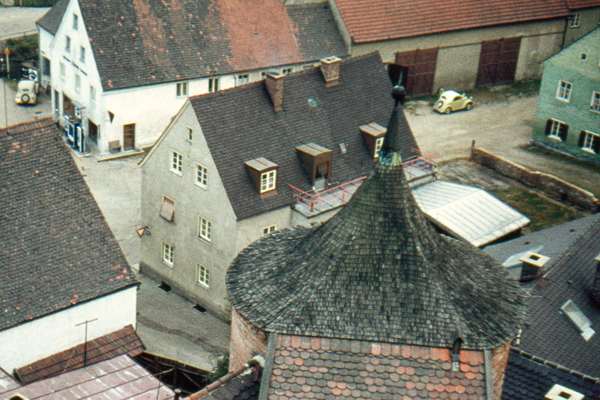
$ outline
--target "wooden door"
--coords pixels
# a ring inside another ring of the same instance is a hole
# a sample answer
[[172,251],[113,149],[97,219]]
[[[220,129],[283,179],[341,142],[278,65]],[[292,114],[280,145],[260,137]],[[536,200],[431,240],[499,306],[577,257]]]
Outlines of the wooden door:
[[98,126],[91,121],[92,120],[88,120],[88,136],[93,143],[97,144],[98,140]]
[[512,83],[514,81],[520,48],[521,38],[516,38],[502,39],[491,41],[484,41],[482,44],[477,80],[477,86],[487,86]]
[[136,148],[135,147],[135,124],[127,124],[123,126],[123,146],[124,150],[128,150]]
[[396,64],[404,68],[406,72],[405,78],[407,94],[415,96],[425,95],[429,95],[433,93],[434,80],[437,63],[438,49],[435,48],[431,49],[419,49],[413,51],[396,53]]
[[71,116],[74,115],[74,105],[70,98],[63,93],[63,115],[67,115]]

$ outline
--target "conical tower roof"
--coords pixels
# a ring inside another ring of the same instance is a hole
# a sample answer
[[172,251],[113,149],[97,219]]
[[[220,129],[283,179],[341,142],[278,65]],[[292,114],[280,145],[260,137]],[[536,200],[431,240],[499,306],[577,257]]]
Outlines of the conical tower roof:
[[326,223],[314,229],[298,228],[278,232],[249,246],[236,258],[227,275],[227,285],[233,307],[255,325],[267,331],[298,335],[355,339],[450,348],[458,336],[463,340],[463,347],[475,349],[494,348],[515,338],[523,313],[523,296],[516,283],[509,280],[502,266],[476,248],[440,234],[429,224],[416,204],[405,178],[398,143],[401,107],[397,96],[381,155],[373,175],[366,180],[343,210]]

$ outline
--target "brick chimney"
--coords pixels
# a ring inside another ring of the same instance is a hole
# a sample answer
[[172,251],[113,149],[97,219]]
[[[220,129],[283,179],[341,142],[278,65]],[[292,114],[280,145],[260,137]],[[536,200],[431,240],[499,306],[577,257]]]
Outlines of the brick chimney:
[[600,254],[594,259],[595,263],[595,274],[592,289],[592,297],[595,302],[599,307],[600,305]]
[[340,71],[341,59],[335,56],[331,56],[320,60],[320,66],[325,82],[325,87],[331,87],[339,84],[340,80]]
[[534,252],[529,252],[519,259],[523,264],[521,271],[520,281],[523,282],[534,280],[540,277],[543,273],[545,264],[550,260],[550,258]]
[[265,78],[265,85],[271,99],[273,106],[275,112],[279,112],[283,110],[284,90],[284,75],[280,73],[268,73]]

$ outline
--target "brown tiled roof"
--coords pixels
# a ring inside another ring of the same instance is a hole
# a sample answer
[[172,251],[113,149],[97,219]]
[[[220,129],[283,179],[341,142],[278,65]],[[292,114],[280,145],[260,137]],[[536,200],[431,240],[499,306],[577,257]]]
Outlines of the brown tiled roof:
[[460,351],[460,371],[451,371],[450,350],[445,348],[429,348],[416,346],[381,344],[371,342],[282,335],[277,337],[276,349],[274,354],[268,394],[268,399],[336,398],[423,399],[443,398],[482,399],[485,393],[485,380],[483,351]]
[[[446,1],[424,0],[335,0],[344,23],[354,43],[360,43],[402,38],[457,30],[563,17],[569,13],[563,0],[450,0]],[[569,0],[575,3],[584,3],[584,0]]]
[[592,7],[600,7],[600,0],[566,0],[568,5],[569,9],[574,10],[587,8]]
[[[142,353],[145,347],[130,324],[120,330],[87,342],[87,365],[91,365],[106,360],[125,354],[134,357]],[[23,384],[27,384],[36,381],[63,374],[66,372],[84,367],[83,363],[84,343],[69,349],[20,368],[15,371],[16,375]]]

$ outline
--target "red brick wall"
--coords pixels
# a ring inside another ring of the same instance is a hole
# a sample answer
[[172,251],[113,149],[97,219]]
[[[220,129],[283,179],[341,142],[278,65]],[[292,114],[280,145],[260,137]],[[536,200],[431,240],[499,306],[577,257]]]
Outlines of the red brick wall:
[[511,346],[509,342],[506,344],[493,350],[492,351],[492,355],[493,385],[494,395],[493,399],[501,399],[503,382],[508,361]]
[[234,310],[232,310],[230,344],[229,372],[240,368],[258,353],[266,354],[267,344],[267,336],[265,332],[255,327],[247,320]]

